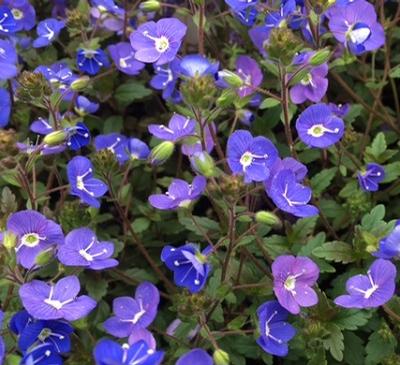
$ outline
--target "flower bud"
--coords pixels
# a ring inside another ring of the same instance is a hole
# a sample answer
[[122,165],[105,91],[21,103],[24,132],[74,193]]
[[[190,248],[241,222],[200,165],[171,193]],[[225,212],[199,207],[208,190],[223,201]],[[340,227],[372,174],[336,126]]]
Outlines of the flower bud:
[[85,89],[88,85],[90,81],[90,77],[86,76],[83,76],[73,81],[70,86],[71,90],[76,91],[81,91]]
[[314,66],[318,66],[328,61],[329,58],[331,53],[329,49],[327,48],[325,48],[318,51],[310,58],[309,63],[310,65]]
[[48,134],[44,137],[43,141],[46,145],[53,146],[58,145],[65,141],[68,135],[68,133],[64,130],[58,130]]
[[149,0],[142,2],[139,7],[141,8],[140,9],[144,11],[149,12],[157,11],[161,9],[161,5],[159,1],[155,0]]
[[53,257],[53,250],[51,247],[50,249],[43,251],[38,254],[35,259],[35,264],[39,266],[42,266],[48,263]]
[[221,78],[227,83],[231,86],[236,88],[240,87],[244,84],[243,80],[240,76],[233,72],[225,69],[219,72],[218,73],[218,78]]
[[300,39],[293,33],[291,29],[284,27],[280,28],[273,28],[270,33],[269,41],[265,48],[272,60],[273,59],[278,60],[285,65],[289,65],[292,61],[295,54],[303,48],[303,45]]
[[255,214],[255,218],[256,222],[263,224],[264,224],[271,226],[281,226],[281,224],[282,224],[280,220],[274,213],[266,211],[259,211]]
[[170,141],[164,141],[152,149],[150,155],[150,160],[151,164],[156,165],[160,165],[167,161],[170,158],[174,151],[175,147],[174,143]]
[[180,87],[180,91],[186,103],[190,105],[196,106],[202,109],[209,110],[210,105],[214,102],[215,97],[217,90],[214,76],[208,75],[203,76],[196,76],[189,79],[182,83]]
[[206,177],[211,177],[216,175],[216,169],[215,162],[211,156],[206,152],[204,151],[200,151],[202,152],[196,152],[191,158],[192,165],[193,169],[202,175]]
[[213,355],[213,359],[215,363],[215,365],[228,365],[230,364],[230,360],[229,355],[228,353],[220,349],[219,349],[215,351]]
[[7,250],[11,250],[12,249],[16,246],[17,240],[17,238],[15,234],[9,231],[5,231],[3,234],[3,246],[6,247]]

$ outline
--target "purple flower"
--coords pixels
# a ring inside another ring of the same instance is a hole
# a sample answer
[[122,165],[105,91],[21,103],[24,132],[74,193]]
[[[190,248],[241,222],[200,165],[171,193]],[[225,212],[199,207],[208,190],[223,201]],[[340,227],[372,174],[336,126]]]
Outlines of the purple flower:
[[300,311],[300,307],[307,307],[314,306],[318,301],[318,297],[314,290],[311,288],[316,282],[319,276],[319,268],[312,260],[307,257],[300,256],[296,257],[289,255],[284,255],[276,258],[272,265],[272,272],[274,279],[274,292],[281,306],[288,310],[291,314],[298,314]]
[[35,133],[43,135],[46,135],[54,131],[54,128],[50,125],[48,120],[41,117],[38,118],[38,119],[33,122],[32,123],[30,126],[30,130]]
[[[5,343],[3,337],[0,337],[0,364],[3,364],[6,353],[6,348]],[[4,327],[3,326],[4,312],[0,310],[0,328]]]
[[385,36],[383,27],[377,20],[377,15],[374,6],[366,0],[356,0],[344,6],[332,6],[327,13],[329,20],[329,27],[332,33],[337,40],[347,46],[351,52],[357,55],[361,54],[367,51],[372,51],[377,49],[384,45],[385,41]]
[[[193,138],[193,140],[189,138],[185,140],[181,147],[181,150],[183,154],[190,157],[197,153],[203,152],[203,147],[201,141],[201,134],[200,130],[195,130],[195,134],[197,138]],[[214,134],[217,135],[217,129],[215,124],[216,123],[212,122],[207,124],[205,128],[204,127],[203,135],[205,147],[207,152],[210,153],[213,149],[215,145],[211,130],[212,129]],[[198,125],[196,129],[200,129]]]
[[80,284],[78,278],[72,275],[62,278],[55,284],[48,284],[42,281],[34,280],[21,286],[19,290],[19,295],[24,307],[31,316],[37,319],[47,320],[56,319],[64,319],[68,321],[75,321],[88,315],[96,306],[96,301],[87,295],[78,296],[80,289]]
[[100,202],[96,199],[104,195],[109,190],[106,184],[100,180],[93,177],[93,167],[89,159],[81,156],[75,156],[67,165],[67,172],[69,183],[71,187],[70,194],[77,196],[84,202],[89,205],[98,208],[100,207]]
[[6,6],[0,6],[0,34],[4,36],[7,36],[11,34],[17,32],[18,28],[16,21],[12,13],[8,7]]
[[386,259],[399,258],[400,256],[400,221],[398,220],[395,227],[391,233],[379,242],[379,249],[373,255],[380,258]]
[[350,104],[346,103],[347,104],[339,104],[329,103],[328,105],[333,113],[337,116],[337,117],[342,118],[346,117],[350,110]]
[[132,332],[128,339],[128,344],[132,345],[142,340],[147,344],[149,348],[155,350],[156,348],[156,341],[154,337],[150,331],[144,328],[136,328],[134,332]]
[[153,21],[148,22],[141,25],[130,35],[130,40],[132,47],[136,52],[135,57],[138,61],[160,65],[170,62],[174,59],[181,45],[182,40],[186,32],[187,27],[179,20],[175,18],[163,18],[156,23]]
[[278,356],[286,356],[288,353],[288,346],[287,342],[295,336],[296,332],[295,328],[286,322],[289,314],[289,312],[285,309],[276,301],[268,301],[263,304],[257,309],[257,313],[259,321],[260,332],[260,336],[257,340],[257,342],[264,351],[270,354]]
[[309,69],[309,71],[303,79],[297,84],[291,87],[290,92],[290,96],[293,103],[300,104],[308,100],[314,102],[319,102],[326,93],[328,86],[328,78],[327,80],[328,66],[326,63],[315,67],[307,66],[310,58],[316,53],[314,52],[306,52],[295,57],[294,63],[300,67]]
[[181,59],[180,64],[180,74],[188,78],[201,77],[208,75],[214,76],[217,72],[219,67],[219,62],[212,63],[212,62],[202,55],[198,54],[192,54],[186,56]]
[[158,289],[154,285],[149,282],[143,282],[137,287],[134,299],[130,297],[120,297],[113,300],[113,308],[114,316],[106,320],[103,325],[107,332],[112,335],[119,338],[128,337],[138,329],[147,328],[154,320],[157,314],[160,298]]
[[114,252],[114,246],[112,242],[98,241],[94,232],[87,228],[79,228],[71,231],[65,238],[65,243],[59,247],[57,257],[61,263],[67,266],[82,266],[94,270],[102,270],[108,268],[114,267],[118,265],[118,261],[114,259],[110,258]]
[[150,150],[146,143],[136,138],[130,138],[127,144],[127,153],[129,156],[131,160],[146,160],[150,154]]
[[165,140],[175,142],[183,138],[194,134],[196,125],[196,121],[187,117],[175,113],[170,120],[167,127],[163,125],[154,124],[150,124],[148,127],[149,132],[154,136],[161,140]]
[[327,104],[319,103],[320,104],[311,105],[301,113],[296,122],[296,128],[300,138],[307,146],[322,148],[326,148],[334,144],[340,140],[344,133],[344,122],[333,113]]
[[62,357],[58,354],[55,348],[52,344],[44,343],[30,349],[30,351],[25,354],[21,360],[20,365],[62,365],[63,361]]
[[258,3],[258,0],[225,0],[225,3],[229,6],[234,10],[236,11],[240,11],[249,8],[247,7],[252,7]]
[[115,44],[108,47],[111,57],[114,63],[119,70],[124,73],[133,76],[139,74],[141,70],[145,67],[145,64],[136,60],[135,57],[135,53],[130,43],[126,42],[122,42]]
[[180,70],[180,60],[174,58],[170,63],[159,66],[154,66],[155,74],[151,80],[150,84],[154,89],[159,90],[163,90],[162,96],[164,100],[171,100],[175,102],[179,102],[181,98],[179,91],[176,89],[176,85],[178,77]]
[[79,114],[83,116],[87,114],[92,114],[96,112],[99,108],[99,104],[94,102],[91,102],[87,97],[81,95],[77,97],[75,111]]
[[233,10],[233,12],[235,16],[243,25],[248,26],[253,26],[257,18],[259,12],[258,11],[255,5],[241,10]]
[[266,27],[271,29],[273,28],[277,28],[286,26],[287,22],[287,20],[296,10],[296,1],[294,0],[285,0],[287,1],[282,1],[280,9],[278,10],[279,11],[269,12],[265,19],[265,23]]
[[246,183],[263,181],[267,179],[270,173],[270,168],[278,156],[278,151],[269,139],[261,136],[253,138],[250,132],[243,130],[236,131],[229,137],[227,147],[227,157],[229,166],[234,174],[244,175],[244,180]]
[[6,0],[2,3],[10,9],[14,20],[16,25],[15,30],[17,32],[24,30],[28,31],[32,29],[35,25],[36,21],[36,15],[35,10],[28,0]]
[[357,275],[350,278],[346,283],[346,290],[349,294],[337,297],[334,302],[339,306],[347,308],[372,308],[381,306],[390,300],[394,294],[395,290],[396,267],[390,261],[382,259],[377,259],[372,264],[367,272],[367,275]]
[[312,192],[310,188],[300,184],[294,172],[289,169],[282,169],[273,176],[269,186],[266,184],[266,191],[268,195],[279,209],[299,217],[310,217],[318,214],[318,209],[314,206],[308,204],[312,196]]
[[116,342],[105,339],[98,342],[93,352],[96,363],[96,365],[159,365],[163,359],[165,353],[161,351],[156,351],[148,346],[146,342],[142,340],[130,346],[126,344],[121,345]]
[[74,126],[68,127],[64,129],[67,134],[66,144],[71,150],[75,151],[89,144],[90,138],[90,133],[88,129],[84,123],[80,122],[79,122]]
[[34,267],[36,258],[38,254],[53,247],[55,245],[62,245],[64,242],[64,236],[61,227],[53,221],[47,218],[38,212],[31,210],[25,210],[11,214],[7,221],[6,229],[17,236],[16,252],[18,264],[19,263],[25,268],[30,269]]
[[213,365],[214,363],[212,358],[205,350],[201,349],[193,349],[180,357],[176,363],[175,365]]
[[154,194],[149,196],[149,201],[152,206],[158,209],[167,210],[171,210],[176,209],[182,207],[188,207],[192,201],[199,198],[203,193],[207,185],[207,181],[205,177],[201,176],[196,176],[193,180],[192,184],[189,184],[185,181],[180,179],[174,179],[170,185],[167,192],[164,194]]
[[368,163],[365,170],[359,171],[357,172],[357,176],[360,187],[363,191],[370,192],[379,191],[379,183],[383,181],[385,177],[385,172],[384,167],[378,164],[374,163]]
[[10,93],[5,89],[0,88],[0,128],[4,127],[8,124],[11,112],[11,102]]
[[[13,44],[7,40],[0,39],[0,80],[7,80],[14,77],[18,74],[18,70],[16,65],[18,61],[18,57],[15,48]],[[0,31],[2,24],[0,20]],[[1,6],[0,8],[0,18],[1,16]]]
[[192,243],[188,243],[180,247],[176,248],[168,245],[164,247],[161,254],[161,259],[174,274],[174,281],[177,286],[187,288],[192,293],[198,293],[204,286],[212,266],[207,261],[207,255],[212,251],[210,246],[201,252],[198,247],[198,246]]
[[265,26],[256,26],[249,30],[249,35],[253,43],[264,57],[267,57],[267,53],[264,47],[268,44],[268,40],[271,29]]
[[77,55],[77,66],[80,71],[86,73],[90,75],[94,75],[98,73],[102,67],[109,67],[110,63],[106,54],[103,50],[99,49],[95,50],[87,49],[79,49]]
[[236,61],[236,68],[238,75],[242,78],[244,85],[240,87],[237,91],[238,95],[242,98],[254,93],[254,88],[256,88],[261,84],[263,79],[263,75],[260,68],[255,60],[250,57],[246,56],[239,56]]
[[33,41],[33,47],[36,48],[45,47],[51,44],[58,36],[60,32],[65,26],[65,22],[53,18],[49,18],[40,22],[37,27],[38,38]]

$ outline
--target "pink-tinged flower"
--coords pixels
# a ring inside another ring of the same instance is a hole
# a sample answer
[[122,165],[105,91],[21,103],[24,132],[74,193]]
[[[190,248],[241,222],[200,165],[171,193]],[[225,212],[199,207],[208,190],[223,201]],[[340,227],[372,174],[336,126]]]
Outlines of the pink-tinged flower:
[[335,304],[347,308],[372,308],[381,306],[390,300],[394,294],[395,290],[395,280],[397,272],[394,264],[387,260],[381,259],[376,259],[367,272],[367,275],[357,275],[350,278],[346,283],[346,289],[349,294],[340,296],[335,299]]
[[138,61],[146,63],[154,63],[157,65],[161,65],[172,61],[175,57],[181,45],[182,40],[186,32],[187,27],[179,20],[175,18],[163,18],[157,22],[151,21],[140,25],[137,30],[130,35],[130,40],[132,47],[136,52],[135,57]]
[[319,276],[319,268],[310,258],[301,256],[297,257],[289,255],[284,255],[276,258],[272,265],[272,272],[274,279],[274,292],[280,304],[292,314],[299,314],[301,307],[307,307],[314,306],[318,301],[318,296],[312,287],[316,282]]

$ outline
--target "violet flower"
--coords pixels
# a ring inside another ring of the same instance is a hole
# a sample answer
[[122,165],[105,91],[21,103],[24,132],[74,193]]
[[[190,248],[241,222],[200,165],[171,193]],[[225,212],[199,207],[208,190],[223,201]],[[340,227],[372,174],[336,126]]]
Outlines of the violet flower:
[[357,275],[350,278],[346,283],[346,290],[348,294],[337,297],[334,302],[338,305],[347,308],[373,308],[381,306],[390,300],[394,294],[395,290],[395,281],[397,272],[394,264],[387,260],[381,259],[377,259],[372,264],[367,272],[367,275]]
[[236,67],[237,73],[243,81],[244,85],[238,88],[237,93],[241,98],[245,97],[254,93],[256,88],[261,84],[263,79],[263,75],[260,68],[255,60],[250,57],[246,56],[239,56],[236,61]]
[[400,220],[398,220],[392,232],[384,238],[380,240],[379,245],[379,250],[372,254],[377,257],[385,259],[400,258]]
[[383,181],[385,177],[385,172],[384,167],[376,163],[368,163],[365,170],[358,171],[357,176],[360,188],[366,192],[374,192],[379,190],[379,183]]
[[310,258],[299,256],[284,255],[276,258],[272,265],[272,274],[274,278],[274,291],[281,306],[288,310],[291,314],[296,314],[300,313],[300,308],[314,306],[318,301],[318,297],[312,287],[316,282],[319,276],[319,268]]
[[68,321],[75,321],[88,315],[97,305],[96,301],[87,295],[78,296],[80,289],[79,279],[72,275],[63,278],[53,285],[38,280],[34,280],[21,286],[19,290],[19,295],[21,299],[23,306],[32,317],[43,320],[60,319],[64,319]]
[[126,42],[122,42],[115,44],[108,47],[111,57],[114,63],[119,70],[124,73],[133,76],[139,74],[141,70],[145,67],[145,64],[136,60],[135,57],[135,53],[130,43]]
[[175,365],[213,365],[214,363],[212,358],[205,350],[201,349],[193,349],[181,356],[178,360]]
[[148,127],[149,132],[154,136],[161,140],[176,142],[181,139],[188,136],[194,134],[196,125],[196,121],[187,117],[175,113],[169,121],[168,126],[156,124],[150,124]]
[[113,153],[120,164],[124,163],[128,160],[129,156],[127,154],[128,147],[127,146],[128,141],[127,137],[117,133],[111,133],[104,135],[99,135],[96,137],[94,142],[96,150],[99,151],[105,149],[109,150]]

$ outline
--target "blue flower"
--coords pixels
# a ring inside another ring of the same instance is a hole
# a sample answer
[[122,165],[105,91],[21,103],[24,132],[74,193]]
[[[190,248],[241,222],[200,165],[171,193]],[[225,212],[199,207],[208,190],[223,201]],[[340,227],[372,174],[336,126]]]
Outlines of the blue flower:
[[105,339],[98,342],[93,352],[96,363],[96,365],[149,365],[159,365],[164,357],[164,352],[152,350],[144,340],[139,341],[131,345],[125,344],[121,345],[116,342],[106,339]]
[[225,0],[225,3],[229,6],[235,11],[239,11],[255,6],[258,2],[258,0]]
[[53,18],[49,18],[38,23],[37,30],[38,38],[33,41],[33,47],[37,48],[49,46],[58,36],[60,32],[65,26],[65,22]]
[[196,125],[196,121],[187,117],[185,117],[179,114],[174,114],[169,121],[168,126],[156,124],[150,124],[148,127],[149,132],[154,136],[161,140],[176,142],[184,138],[194,134]]
[[289,169],[282,169],[273,176],[270,187],[266,191],[268,195],[279,209],[292,214],[298,217],[306,217],[313,216],[318,214],[318,209],[314,206],[308,204],[312,196],[312,192],[310,188],[299,183],[294,172]]
[[90,133],[88,129],[84,123],[80,122],[78,122],[75,126],[69,127],[64,130],[67,132],[67,140],[66,145],[72,150],[77,150],[85,146],[89,143],[90,139]]
[[[0,337],[0,364],[4,364],[3,363],[5,356],[6,352],[6,348],[5,343],[3,337]],[[0,328],[4,327],[3,326],[4,312],[0,310]]]
[[76,101],[76,105],[75,110],[78,114],[82,115],[91,114],[95,113],[99,108],[99,104],[94,102],[92,102],[87,98],[85,96],[79,95]]
[[6,6],[0,6],[0,35],[9,35],[16,32],[18,29],[18,27],[13,15],[9,8]]
[[35,10],[28,0],[6,0],[2,3],[10,9],[14,19],[16,26],[15,31],[20,31],[24,30],[28,31],[32,29],[35,25],[36,21],[36,15]]
[[18,57],[15,48],[12,43],[6,40],[0,39],[0,80],[6,80],[12,78],[16,76],[18,72],[17,66],[16,65],[18,61]]
[[96,137],[94,142],[96,150],[98,151],[106,149],[112,152],[116,157],[119,163],[122,164],[127,161],[129,157],[127,153],[128,147],[127,148],[128,138],[120,134],[114,133],[104,135],[100,135]]
[[296,11],[296,4],[295,0],[288,0],[284,2],[283,1],[279,10],[279,11],[272,12],[268,13],[268,14],[265,19],[265,23],[266,27],[271,28],[275,28],[282,27],[287,23],[287,19]]
[[257,342],[264,351],[270,354],[278,356],[286,356],[288,352],[288,346],[287,342],[295,336],[296,332],[293,326],[286,322],[289,312],[280,305],[278,301],[267,301],[257,309],[257,313],[259,321],[260,331],[260,336],[257,341]]
[[181,356],[176,363],[176,365],[213,365],[214,363],[212,358],[205,350],[201,349],[194,349],[190,351]]
[[180,74],[189,78],[200,77],[207,75],[213,76],[217,74],[219,66],[219,62],[215,62],[213,63],[205,57],[199,54],[191,54],[193,55],[188,55],[182,58],[180,62]]
[[198,247],[198,246],[192,243],[189,243],[177,248],[168,245],[163,248],[161,255],[161,259],[174,274],[174,281],[177,286],[187,288],[192,293],[198,293],[204,286],[211,269],[211,266],[208,262],[207,255],[212,251],[210,246],[201,252]]
[[43,343],[33,348],[27,353],[25,354],[20,363],[20,365],[62,365],[63,361],[62,357],[58,354],[55,348],[52,344],[47,343]]
[[10,116],[11,110],[11,101],[10,94],[8,90],[2,89],[0,87],[0,128],[4,127],[8,124]]
[[115,65],[122,72],[129,75],[135,75],[139,74],[141,70],[145,67],[145,64],[136,60],[134,56],[135,52],[132,47],[130,43],[126,42],[122,42],[109,46],[108,48]]
[[90,75],[94,75],[98,73],[102,67],[109,67],[110,63],[106,54],[103,50],[99,49],[95,50],[83,49],[79,49],[77,55],[77,65],[79,70],[86,73]]
[[400,258],[400,220],[398,220],[395,227],[391,233],[379,242],[379,249],[373,255],[377,257],[385,259]]
[[71,187],[70,194],[77,196],[84,202],[89,205],[98,208],[100,207],[100,202],[96,199],[104,195],[109,190],[106,184],[100,180],[93,177],[93,167],[89,159],[81,156],[75,156],[67,165],[67,172],[69,183]]
[[177,103],[181,100],[180,92],[176,88],[177,81],[180,71],[180,60],[174,58],[170,63],[159,66],[154,66],[155,75],[153,77],[150,82],[150,84],[154,89],[163,91],[162,95],[163,99],[167,101],[171,100]]
[[150,153],[150,150],[146,143],[136,138],[130,138],[127,145],[127,152],[131,160],[146,160]]
[[379,183],[383,181],[385,177],[385,172],[384,167],[376,163],[368,163],[365,170],[359,171],[358,170],[357,175],[360,187],[363,191],[370,192],[379,191]]
[[229,137],[227,147],[227,157],[229,166],[234,174],[244,175],[244,180],[246,183],[263,181],[267,179],[270,173],[270,168],[273,164],[278,156],[278,152],[276,148],[269,139],[261,136],[253,137],[250,132],[243,130],[238,130]]

